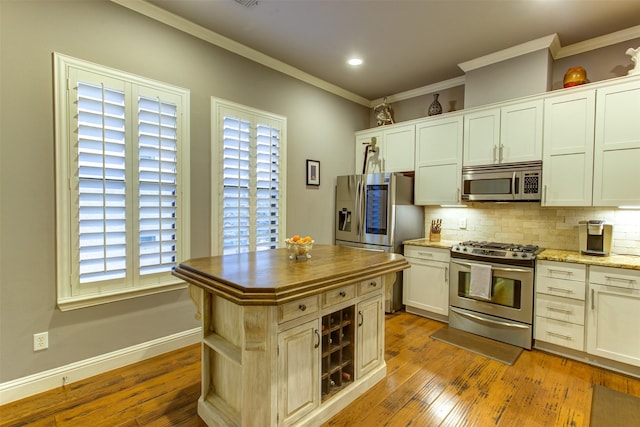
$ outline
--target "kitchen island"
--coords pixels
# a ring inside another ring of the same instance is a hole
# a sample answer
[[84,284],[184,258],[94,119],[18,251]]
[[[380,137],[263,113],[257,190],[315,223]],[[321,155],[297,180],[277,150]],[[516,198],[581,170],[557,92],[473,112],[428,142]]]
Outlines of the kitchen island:
[[327,245],[315,245],[309,260],[289,260],[287,249],[279,249],[188,260],[180,264],[174,271],[174,275],[203,290],[200,311],[202,315],[202,394],[198,403],[198,414],[210,426],[261,426],[318,425],[345,407],[386,375],[384,356],[384,289],[386,278],[410,266],[402,255]]

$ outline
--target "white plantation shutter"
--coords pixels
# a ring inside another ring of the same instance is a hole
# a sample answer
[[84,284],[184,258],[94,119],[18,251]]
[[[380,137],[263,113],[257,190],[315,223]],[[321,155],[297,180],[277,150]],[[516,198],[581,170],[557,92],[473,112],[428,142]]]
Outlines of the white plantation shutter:
[[278,233],[280,228],[279,217],[280,206],[279,187],[280,180],[279,157],[280,129],[258,123],[256,141],[256,193],[256,250],[274,249],[278,247]]
[[162,101],[158,98],[152,99],[141,96],[138,101],[139,181],[139,213],[140,275],[171,271],[176,261],[176,222],[177,216],[176,203],[177,181],[176,177],[177,167],[177,159],[176,106]]
[[188,212],[188,91],[59,55],[55,53],[57,216],[58,306],[64,310],[184,287],[184,283],[170,274],[178,261],[188,258],[189,237]]
[[86,83],[79,83],[77,105],[78,135],[77,150],[79,222],[78,226],[79,258],[79,277],[80,283],[103,280],[124,278],[126,273],[126,190],[125,167],[125,119],[124,92]]
[[220,233],[211,241],[219,240],[219,247],[212,249],[214,253],[230,254],[278,248],[284,237],[283,223],[284,201],[283,197],[284,175],[282,166],[284,159],[284,141],[283,134],[287,123],[284,118],[223,101],[214,99],[213,106],[214,115],[213,122],[218,124],[218,130],[215,135],[213,152],[219,153],[219,158],[214,159],[214,163],[220,166],[219,194],[215,185],[212,186],[213,194],[211,199],[220,201],[219,222],[214,224],[213,229]]

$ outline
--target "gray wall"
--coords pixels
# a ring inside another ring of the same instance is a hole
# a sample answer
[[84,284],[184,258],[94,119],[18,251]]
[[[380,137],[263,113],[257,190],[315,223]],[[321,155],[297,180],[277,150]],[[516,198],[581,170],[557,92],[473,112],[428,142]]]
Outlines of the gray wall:
[[[337,175],[351,173],[354,161],[353,132],[368,126],[370,110],[218,48],[106,0],[87,1],[0,1],[0,263],[0,383],[191,329],[199,325],[194,318],[195,311],[186,291],[171,292],[62,313],[55,308],[55,222],[52,51],[191,89],[191,201],[192,257],[208,256],[210,245],[211,188],[210,133],[210,97],[215,96],[286,116],[288,120],[288,186],[287,233],[311,234],[319,243],[331,243],[333,238],[333,186]],[[307,188],[305,184],[306,159],[321,160],[321,187]],[[49,331],[49,349],[35,353],[32,349],[32,333]]]

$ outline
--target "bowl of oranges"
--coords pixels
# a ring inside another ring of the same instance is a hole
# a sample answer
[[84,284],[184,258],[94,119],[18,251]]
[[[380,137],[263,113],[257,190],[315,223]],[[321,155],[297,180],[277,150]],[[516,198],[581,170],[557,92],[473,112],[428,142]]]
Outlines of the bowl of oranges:
[[289,259],[300,259],[305,260],[311,258],[310,252],[311,252],[313,245],[314,241],[310,236],[301,237],[298,235],[294,235],[293,237],[285,239],[285,243],[289,254]]

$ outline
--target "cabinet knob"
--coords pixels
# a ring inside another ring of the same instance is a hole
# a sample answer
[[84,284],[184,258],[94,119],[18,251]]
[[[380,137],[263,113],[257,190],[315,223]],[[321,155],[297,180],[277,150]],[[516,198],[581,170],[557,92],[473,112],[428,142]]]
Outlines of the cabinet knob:
[[375,281],[371,281],[370,284],[370,286],[375,287],[377,286],[377,282]]
[[306,306],[305,304],[301,304],[300,303],[299,308],[301,311],[305,311],[307,307]]
[[341,297],[345,297],[346,295],[347,294],[343,291],[340,291],[339,294]]

